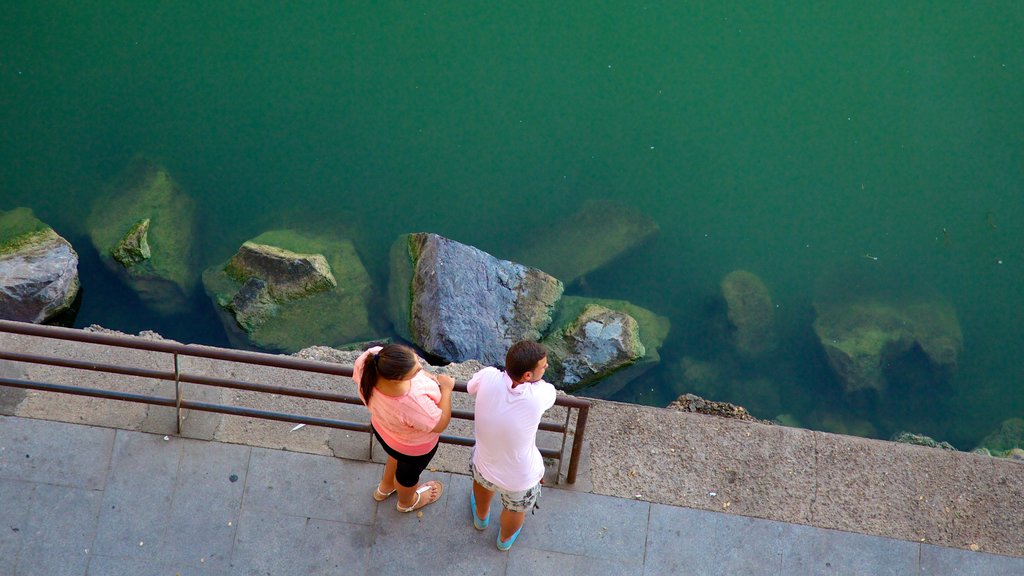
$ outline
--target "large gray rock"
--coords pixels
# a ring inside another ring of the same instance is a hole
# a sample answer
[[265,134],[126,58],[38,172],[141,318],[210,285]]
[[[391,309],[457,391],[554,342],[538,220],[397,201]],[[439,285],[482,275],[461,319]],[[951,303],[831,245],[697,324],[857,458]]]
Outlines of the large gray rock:
[[195,205],[191,198],[186,195],[164,167],[140,157],[133,160],[128,167],[111,182],[94,204],[86,222],[89,235],[103,262],[134,290],[148,306],[163,314],[179,313],[185,310],[196,283],[193,243],[196,233]]
[[319,237],[288,230],[278,230],[265,233],[244,243],[228,262],[205,271],[203,277],[204,287],[216,306],[230,338],[237,345],[276,351],[294,352],[313,345],[336,347],[374,337],[367,308],[371,292],[371,281],[351,241]]
[[51,228],[37,219],[29,208],[19,208],[6,212],[0,212],[0,318],[27,322],[42,323],[70,309],[79,291],[78,255],[69,243]]
[[498,259],[480,250],[434,234],[416,233],[400,236],[391,249],[390,312],[397,333],[429,353],[451,362],[474,359],[486,364],[503,364],[506,351],[515,342],[521,340],[538,341],[551,322],[554,307],[563,292],[563,284],[545,272],[516,263]]
[[585,394],[592,397],[605,398],[617,393],[660,361],[659,350],[669,331],[670,321],[628,301],[567,296],[561,299],[552,328],[543,342],[549,350],[549,380],[562,390],[577,391],[586,389]]
[[872,389],[884,392],[886,385],[883,368],[889,363],[898,359],[918,346],[935,368],[948,373],[956,369],[958,356],[962,348],[962,333],[953,308],[947,302],[938,300],[906,303],[867,299],[845,302],[815,303],[817,317],[814,323],[814,329],[827,354],[830,364],[848,392]]
[[640,246],[657,234],[659,227],[653,219],[630,206],[607,200],[590,200],[583,203],[577,212],[558,224],[535,234],[525,234],[522,245],[512,254],[515,260],[546,271],[568,285],[586,274],[603,267],[629,251]]
[[728,318],[734,330],[733,334],[734,344],[738,353],[745,358],[758,358],[775,347],[774,324],[774,308],[770,293],[761,279],[753,273],[743,270],[737,270],[728,274],[721,282],[721,290],[726,303]]

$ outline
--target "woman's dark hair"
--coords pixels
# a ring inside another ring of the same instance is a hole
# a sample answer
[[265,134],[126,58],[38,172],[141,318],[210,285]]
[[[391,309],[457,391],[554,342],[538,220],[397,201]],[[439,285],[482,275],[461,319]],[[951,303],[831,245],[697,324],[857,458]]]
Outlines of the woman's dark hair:
[[514,380],[519,380],[526,372],[534,370],[539,362],[547,356],[547,349],[542,345],[538,343],[530,341],[521,341],[514,344],[508,351],[506,355],[505,369],[508,375]]
[[368,404],[376,383],[380,377],[390,380],[399,380],[417,366],[418,359],[414,351],[406,346],[398,344],[387,344],[376,354],[368,355],[364,363],[363,370],[359,384],[364,403]]

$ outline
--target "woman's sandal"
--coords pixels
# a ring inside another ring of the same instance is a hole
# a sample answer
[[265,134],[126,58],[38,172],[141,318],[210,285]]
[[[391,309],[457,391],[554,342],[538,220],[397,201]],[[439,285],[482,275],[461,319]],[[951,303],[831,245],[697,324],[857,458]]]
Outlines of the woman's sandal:
[[[399,512],[408,513],[424,507],[438,500],[442,494],[444,488],[442,483],[438,481],[428,481],[419,487],[415,493],[416,499],[411,507],[404,507],[396,503],[396,508]],[[435,496],[431,497],[422,498],[422,495],[427,492],[434,493],[433,488],[437,488]]]
[[380,490],[380,486],[379,483],[375,490],[373,496],[374,500],[378,502],[383,502],[389,497],[397,491],[393,488],[390,492],[385,493]]

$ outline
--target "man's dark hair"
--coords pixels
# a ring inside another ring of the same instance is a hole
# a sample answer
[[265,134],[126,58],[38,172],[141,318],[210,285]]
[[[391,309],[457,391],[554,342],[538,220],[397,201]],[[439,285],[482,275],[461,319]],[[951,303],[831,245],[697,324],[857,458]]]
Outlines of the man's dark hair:
[[536,367],[539,362],[547,356],[547,349],[542,345],[538,343],[530,341],[521,341],[514,344],[508,351],[506,355],[505,366],[506,371],[513,380],[519,380],[526,372],[531,371]]

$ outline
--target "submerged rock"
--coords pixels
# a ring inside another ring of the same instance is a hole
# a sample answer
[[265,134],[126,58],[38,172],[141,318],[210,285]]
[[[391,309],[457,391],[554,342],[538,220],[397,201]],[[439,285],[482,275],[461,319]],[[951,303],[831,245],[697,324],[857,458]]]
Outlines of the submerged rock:
[[774,324],[774,308],[770,293],[761,279],[753,273],[741,269],[728,274],[721,282],[721,289],[727,308],[727,316],[734,330],[733,337],[737,353],[746,358],[757,358],[775,347]]
[[143,302],[160,313],[168,314],[183,311],[196,282],[193,247],[196,226],[194,202],[180,189],[165,167],[137,157],[110,185],[93,206],[87,221],[89,235],[103,262],[138,293]]
[[616,393],[660,361],[659,350],[669,331],[670,323],[668,319],[626,301],[567,296],[561,299],[553,328],[543,342],[549,350],[550,377],[546,378],[561,389],[569,391],[587,390],[587,396],[604,398]]
[[1010,457],[1014,454],[1013,450],[1024,450],[1024,418],[1012,418],[1004,421],[999,428],[985,437],[974,451],[984,450],[992,456],[1003,457]]
[[540,233],[527,235],[521,248],[514,253],[514,259],[545,271],[568,285],[582,276],[605,266],[627,252],[645,243],[657,233],[659,228],[653,219],[630,206],[610,201],[591,200],[584,203],[576,213],[557,225]]
[[473,359],[489,365],[503,365],[506,351],[515,342],[521,340],[538,341],[551,322],[553,308],[563,292],[563,284],[545,272],[513,262],[498,259],[480,250],[434,234],[416,233],[400,236],[391,249],[390,312],[397,333],[429,353],[452,363]]
[[265,233],[244,243],[228,262],[208,269],[203,275],[204,288],[215,303],[231,339],[236,344],[277,351],[294,352],[312,345],[339,346],[373,337],[367,307],[371,289],[370,279],[351,241],[321,238],[286,230]]
[[0,212],[0,319],[37,323],[45,322],[69,310],[79,292],[78,255],[68,242],[51,228],[36,218],[29,208],[19,208],[6,212]]
[[956,451],[956,448],[947,442],[939,442],[925,435],[903,431],[894,435],[891,439],[892,442],[911,444],[921,446],[944,449],[945,450]]
[[959,353],[962,349],[961,330],[952,306],[943,301],[919,302],[904,304],[865,299],[842,303],[815,304],[817,314],[814,329],[827,354],[830,364],[848,392],[870,389],[884,391],[886,387],[884,367],[918,346],[935,369],[947,372],[955,370]]
[[727,418],[764,423],[770,425],[774,422],[753,417],[744,407],[725,402],[710,401],[692,394],[684,394],[666,407],[671,410],[717,416]]

